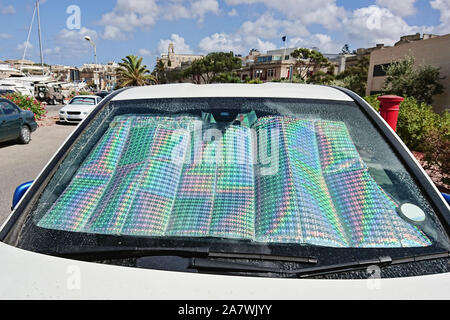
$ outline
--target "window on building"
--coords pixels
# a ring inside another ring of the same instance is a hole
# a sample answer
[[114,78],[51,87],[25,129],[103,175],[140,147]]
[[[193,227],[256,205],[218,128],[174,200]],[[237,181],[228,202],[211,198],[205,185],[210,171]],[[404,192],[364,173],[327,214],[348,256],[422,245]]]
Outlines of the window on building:
[[377,77],[384,76],[386,75],[386,71],[387,69],[390,65],[390,63],[386,63],[388,64],[382,64],[376,65],[374,66],[373,77]]

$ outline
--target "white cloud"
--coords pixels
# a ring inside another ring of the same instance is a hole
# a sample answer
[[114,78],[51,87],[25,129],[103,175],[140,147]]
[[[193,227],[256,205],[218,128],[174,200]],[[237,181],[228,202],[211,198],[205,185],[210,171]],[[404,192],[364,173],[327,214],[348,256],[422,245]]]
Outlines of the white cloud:
[[16,49],[19,51],[23,51],[25,48],[26,46],[28,51],[29,50],[33,49],[33,45],[29,42],[27,41],[25,41],[17,45]]
[[200,22],[204,20],[203,19],[206,13],[211,12],[217,15],[219,14],[219,5],[217,0],[198,0],[191,3],[191,9],[194,18],[198,18]]
[[418,32],[429,32],[430,28],[409,25],[400,17],[395,15],[387,9],[376,6],[369,6],[369,7],[357,9],[353,12],[349,18],[344,20],[344,32],[346,35],[347,39],[357,40],[361,40],[367,45],[374,45],[378,43],[382,43],[386,45],[392,45],[399,40],[401,36]]
[[196,19],[200,22],[203,22],[204,16],[208,13],[212,13],[218,15],[220,11],[219,8],[219,4],[217,0],[202,0],[188,1],[189,4],[185,4],[185,0],[172,0],[164,10],[165,12],[164,18],[168,20],[187,19]]
[[204,38],[200,41],[198,46],[201,51],[205,53],[214,52],[220,51],[225,52],[233,51],[235,53],[241,53],[246,49],[241,37],[239,35],[233,34],[219,33],[215,33],[210,36]]
[[12,35],[7,33],[0,33],[0,39],[7,39],[12,38]]
[[315,34],[305,37],[295,37],[288,40],[288,47],[298,48],[299,47],[311,48],[316,47],[323,53],[334,53],[338,52],[342,46],[336,42],[332,40],[332,38],[328,35],[317,33],[319,34]]
[[16,11],[13,5],[3,5],[1,2],[0,5],[0,14],[5,14],[3,15],[11,14],[15,14],[16,12]]
[[147,49],[143,48],[138,50],[138,54],[141,56],[151,56],[151,51]]
[[281,45],[281,38],[285,35],[308,36],[309,32],[301,22],[288,20],[287,19],[281,20],[275,18],[272,12],[267,11],[254,21],[244,21],[241,25],[235,32],[227,33],[216,33],[202,39],[199,43],[198,48],[204,53],[215,51],[232,51],[237,54],[247,54],[251,48],[255,48],[263,52],[276,49],[278,45],[273,42],[274,40]]
[[336,0],[285,0],[281,1],[267,0],[226,0],[227,4],[231,5],[250,4],[255,4],[259,3],[263,4],[268,8],[275,9],[284,14],[287,18],[289,20],[300,22],[306,25],[315,23],[320,24],[331,30],[336,29],[336,27],[340,25],[340,20],[344,18],[346,13],[345,9],[336,5]]
[[440,11],[440,20],[441,24],[439,26],[435,27],[434,32],[437,32],[442,34],[449,33],[450,33],[450,1],[446,0],[434,0],[430,2],[430,4],[432,8]]
[[233,16],[238,16],[238,13],[235,8],[231,8],[233,9],[231,10],[227,13],[229,15],[227,16],[235,17]]
[[167,53],[169,44],[173,42],[174,46],[175,53],[179,53],[190,54],[193,52],[189,45],[185,43],[185,39],[179,35],[177,34],[172,34],[170,39],[161,39],[159,42],[158,47],[158,51],[160,54],[163,53]]
[[154,0],[117,0],[115,8],[110,12],[103,15],[100,21],[100,24],[105,26],[105,30],[103,34],[103,38],[110,40],[121,40],[125,38],[127,33],[133,32],[136,28],[140,28],[148,30],[155,24],[160,12],[159,7]]
[[236,54],[246,54],[252,48],[256,48],[263,52],[269,50],[273,50],[277,48],[275,44],[270,41],[265,41],[257,37],[250,35],[245,35],[238,32],[230,34],[224,33],[216,33],[204,38],[199,42],[198,46],[201,52],[205,54],[211,52],[228,52],[232,51]]
[[400,0],[402,1],[396,0],[376,0],[376,4],[381,7],[384,7],[388,9],[394,14],[401,17],[409,16],[414,15],[417,11],[417,10],[414,5],[415,5],[416,0]]
[[277,38],[281,39],[282,36],[286,35],[305,36],[309,34],[309,32],[304,24],[303,25],[300,21],[280,20],[274,18],[272,13],[267,12],[262,15],[255,21],[247,21],[242,24],[239,32],[247,36],[258,37],[264,39],[272,39]]
[[47,56],[68,57],[72,57],[89,56],[89,62],[94,60],[91,56],[93,57],[93,50],[92,45],[83,38],[88,35],[96,43],[98,36],[97,31],[82,27],[80,30],[74,30],[62,29],[56,36],[53,41],[55,45],[49,48],[44,48],[44,54]]
[[188,19],[191,17],[191,13],[189,9],[181,4],[177,3],[172,3],[174,4],[169,4],[166,10],[165,11],[165,15],[164,17],[168,20]]
[[57,46],[53,48],[48,48],[43,50],[43,52],[45,56],[49,56],[60,55],[62,52],[62,48],[59,46]]

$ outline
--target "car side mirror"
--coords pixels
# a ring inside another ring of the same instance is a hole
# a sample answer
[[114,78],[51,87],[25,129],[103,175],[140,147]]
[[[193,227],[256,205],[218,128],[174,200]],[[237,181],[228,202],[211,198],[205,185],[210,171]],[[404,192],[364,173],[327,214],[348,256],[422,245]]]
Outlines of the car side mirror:
[[14,193],[13,198],[11,210],[13,210],[20,201],[25,193],[26,193],[31,186],[33,182],[34,181],[32,181],[24,183],[17,187]]
[[442,193],[443,198],[444,198],[449,205],[450,205],[450,194]]

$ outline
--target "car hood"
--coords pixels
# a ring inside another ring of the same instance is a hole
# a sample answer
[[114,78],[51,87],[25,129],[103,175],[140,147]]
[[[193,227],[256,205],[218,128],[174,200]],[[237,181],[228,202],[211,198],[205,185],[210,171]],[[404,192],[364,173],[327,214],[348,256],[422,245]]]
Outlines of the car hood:
[[84,262],[48,256],[27,251],[0,243],[0,299],[181,299],[276,299],[450,299],[450,273],[416,277],[389,279],[351,280],[279,279],[212,275],[152,270],[116,266]]
[[95,110],[96,105],[66,105],[60,111],[68,112],[66,111],[75,112],[91,112],[94,108]]
[[31,111],[26,110],[22,110],[23,115],[27,118],[34,118],[34,113]]

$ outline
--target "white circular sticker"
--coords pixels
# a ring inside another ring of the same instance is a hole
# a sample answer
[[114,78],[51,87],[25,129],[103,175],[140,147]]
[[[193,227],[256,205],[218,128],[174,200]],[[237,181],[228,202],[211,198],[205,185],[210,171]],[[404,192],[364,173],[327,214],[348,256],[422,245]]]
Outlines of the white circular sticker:
[[405,216],[408,219],[414,222],[421,222],[425,221],[426,216],[423,210],[417,206],[413,204],[407,203],[400,205],[400,210],[401,214]]

